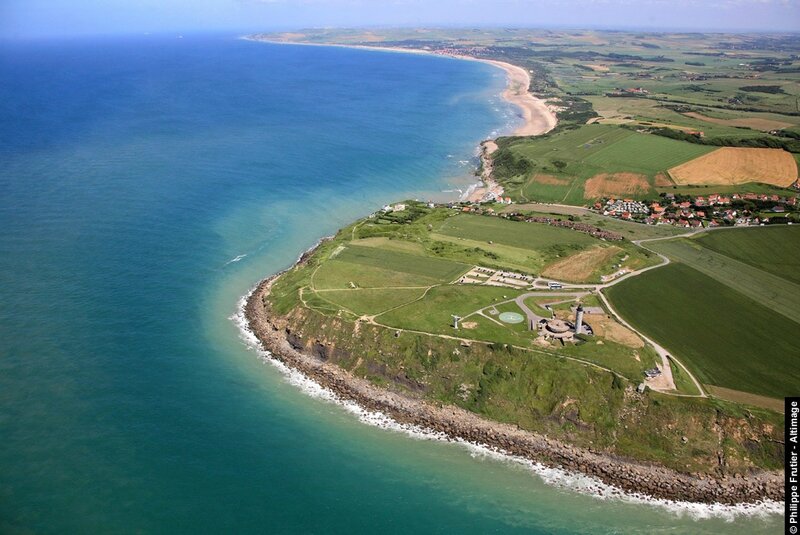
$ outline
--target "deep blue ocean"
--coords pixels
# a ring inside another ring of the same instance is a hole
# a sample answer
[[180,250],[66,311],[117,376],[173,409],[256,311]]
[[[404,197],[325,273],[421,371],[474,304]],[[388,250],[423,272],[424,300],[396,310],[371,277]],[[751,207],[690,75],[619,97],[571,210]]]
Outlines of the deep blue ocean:
[[143,37],[131,38],[0,43],[0,532],[5,533],[735,533],[775,532],[780,518],[697,519],[701,514],[590,496],[546,482],[530,468],[457,446],[364,424],[353,412],[324,399],[262,358],[245,343],[234,319],[240,298],[261,278],[288,266],[320,237],[392,200],[456,197],[446,191],[468,185],[478,141],[514,127],[515,111],[498,98],[506,80],[501,71],[477,62],[385,52],[253,43],[230,36]]

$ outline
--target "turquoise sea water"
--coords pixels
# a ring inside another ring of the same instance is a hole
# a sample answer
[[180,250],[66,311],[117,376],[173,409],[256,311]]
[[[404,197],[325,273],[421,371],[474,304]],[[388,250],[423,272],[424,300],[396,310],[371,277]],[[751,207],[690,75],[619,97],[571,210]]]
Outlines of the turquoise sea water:
[[711,518],[613,499],[604,500],[549,484],[525,466],[485,456],[473,450],[364,424],[353,412],[321,398],[262,359],[244,343],[234,320],[239,299],[262,277],[288,266],[320,237],[387,202],[411,196],[425,199],[468,183],[469,164],[479,140],[513,125],[515,112],[497,98],[505,83],[502,73],[484,64],[431,57],[333,48],[268,45],[219,36],[0,43],[0,485],[0,533],[94,533],[117,532],[200,533],[292,532],[297,533],[429,532],[448,533],[766,533],[778,529],[780,517]]

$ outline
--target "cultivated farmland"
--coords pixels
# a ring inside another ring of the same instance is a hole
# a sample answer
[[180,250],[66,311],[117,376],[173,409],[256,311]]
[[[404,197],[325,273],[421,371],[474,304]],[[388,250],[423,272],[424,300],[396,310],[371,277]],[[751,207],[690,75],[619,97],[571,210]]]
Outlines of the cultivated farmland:
[[785,187],[791,185],[797,178],[797,166],[792,154],[780,149],[743,148],[725,147],[668,170],[670,175],[677,184],[703,184],[726,185],[750,182],[760,182]]
[[630,134],[592,154],[585,159],[588,164],[605,169],[612,169],[616,171],[635,171],[652,177],[659,172],[712,151],[712,147],[684,142],[658,136],[638,133],[622,130]]
[[652,194],[656,179],[670,168],[712,151],[714,147],[680,141],[659,136],[640,133],[614,126],[591,124],[579,128],[538,138],[509,138],[500,141],[500,156],[495,157],[494,176],[502,182],[510,194],[524,200],[581,204],[587,199],[610,195],[618,195],[639,198]]
[[627,280],[608,289],[607,293],[617,310],[633,325],[658,341],[682,359],[705,383],[775,398],[791,395],[800,380],[797,364],[800,347],[796,335],[798,324],[696,270],[682,264],[672,264]]
[[558,246],[566,248],[579,249],[597,243],[597,240],[585,234],[562,228],[540,225],[535,225],[495,218],[460,215],[446,220],[438,230],[439,233],[455,237],[494,242],[511,246],[533,250],[545,250]]
[[738,229],[731,231],[704,233],[696,238],[697,243],[706,248],[773,274],[800,285],[800,226],[774,226],[762,228]]
[[633,173],[603,173],[594,176],[587,180],[584,186],[584,198],[589,199],[604,197],[616,197],[620,196],[629,197],[636,197],[647,193],[650,189],[650,185],[644,175]]
[[[800,300],[800,285],[754,266],[703,247],[696,240],[682,239],[652,242],[647,246],[673,259],[684,263],[749,297],[767,307],[795,321],[800,322],[800,317],[797,313],[797,304]],[[740,229],[714,231],[719,234],[738,233]],[[764,234],[761,239],[767,242],[778,235]]]

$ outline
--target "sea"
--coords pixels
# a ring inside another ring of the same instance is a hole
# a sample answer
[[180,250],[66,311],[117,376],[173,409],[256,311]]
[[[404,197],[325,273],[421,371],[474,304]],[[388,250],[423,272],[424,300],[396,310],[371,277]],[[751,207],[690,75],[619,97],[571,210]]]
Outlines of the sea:
[[585,478],[521,462],[469,444],[448,442],[339,401],[323,389],[271,360],[241,327],[242,297],[262,278],[289,266],[321,237],[393,200],[454,199],[472,183],[478,142],[514,129],[519,112],[499,98],[506,81],[503,72],[486,64],[440,57],[328,47],[265,44],[217,34],[107,37],[0,42],[0,533],[557,533],[771,533],[781,528],[780,507],[735,508],[695,506],[624,497]]

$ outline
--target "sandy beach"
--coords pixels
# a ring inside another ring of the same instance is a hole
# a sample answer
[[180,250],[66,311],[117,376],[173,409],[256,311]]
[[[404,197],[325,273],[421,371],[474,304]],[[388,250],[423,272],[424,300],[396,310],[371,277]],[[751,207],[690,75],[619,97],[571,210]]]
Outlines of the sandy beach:
[[556,115],[543,100],[532,95],[528,90],[531,81],[530,74],[523,68],[504,62],[492,60],[479,59],[479,61],[490,64],[502,69],[506,72],[508,81],[506,90],[502,94],[505,100],[519,107],[522,111],[524,123],[513,132],[515,136],[530,136],[541,135],[550,131],[557,125]]
[[[779,471],[759,471],[735,477],[677,472],[664,466],[627,459],[603,452],[578,447],[514,426],[493,421],[458,407],[438,405],[412,395],[377,386],[361,377],[357,377],[329,360],[331,348],[310,333],[303,333],[303,311],[282,315],[272,310],[267,299],[273,282],[280,277],[280,273],[262,281],[246,299],[242,313],[247,329],[270,356],[334,393],[339,400],[355,402],[359,407],[386,415],[399,423],[417,426],[449,439],[483,445],[495,451],[542,465],[588,476],[598,483],[611,486],[615,491],[648,500],[652,499],[709,504],[762,504],[748,506],[756,509],[766,504],[771,507],[784,499],[782,475]],[[544,102],[528,92],[530,76],[524,69],[502,62],[458,56],[449,56],[469,60],[484,61],[504,70],[508,76],[508,85],[502,96],[522,109],[525,122],[513,133],[518,136],[541,135],[556,127],[556,116]],[[492,180],[492,153],[498,149],[495,140],[485,140],[481,145],[481,184],[470,188],[469,200],[480,199],[489,193],[502,195],[502,188]],[[346,47],[410,53],[433,53],[429,51],[385,47],[340,45]],[[313,248],[301,256],[296,264],[303,265],[313,254]],[[282,44],[299,44],[303,43],[278,42]],[[340,46],[314,44],[310,46]]]

